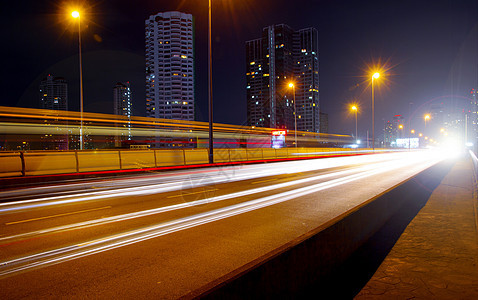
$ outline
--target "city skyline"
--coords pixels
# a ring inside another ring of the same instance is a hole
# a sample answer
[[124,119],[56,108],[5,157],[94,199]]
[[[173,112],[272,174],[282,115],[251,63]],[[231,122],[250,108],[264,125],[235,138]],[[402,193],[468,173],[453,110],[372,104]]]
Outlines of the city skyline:
[[[368,64],[389,62],[388,85],[380,86],[376,95],[376,120],[386,119],[389,114],[408,115],[408,102],[414,102],[413,109],[418,109],[422,104],[434,99],[449,101],[450,95],[467,98],[470,89],[476,87],[476,3],[472,1],[437,1],[430,5],[416,5],[409,1],[381,3],[375,1],[359,4],[345,1],[341,4],[321,3],[307,4],[300,1],[297,6],[290,7],[283,1],[275,1],[271,7],[267,1],[255,6],[249,1],[213,4],[213,75],[215,122],[221,123],[246,124],[246,104],[244,71],[244,42],[257,36],[257,32],[267,25],[285,23],[295,28],[318,27],[321,50],[321,105],[324,112],[329,114],[330,132],[351,134],[354,129],[354,119],[347,115],[346,103],[357,99],[361,107],[358,124],[360,136],[370,128],[370,89],[366,77]],[[102,3],[91,6],[84,37],[85,111],[106,112],[111,105],[103,95],[109,92],[112,82],[130,80],[133,88],[138,91],[134,115],[142,115],[140,99],[144,96],[144,84],[135,78],[144,78],[144,18],[159,11],[180,10],[195,15],[197,59],[198,120],[207,120],[206,57],[206,6],[192,1],[173,1],[167,4],[155,5],[148,1],[134,8],[125,1],[117,1],[113,10],[110,4]],[[77,48],[75,32],[68,29],[67,22],[59,22],[62,10],[59,5],[46,6],[32,3],[21,15],[19,5],[14,6],[9,16],[5,15],[2,22],[13,22],[12,16],[18,19],[9,34],[3,34],[10,49],[20,49],[13,55],[4,55],[5,74],[14,77],[21,71],[25,79],[24,83],[13,82],[15,89],[2,99],[1,105],[32,107],[30,86],[38,86],[37,80],[52,70],[64,76],[71,84],[70,110],[77,110],[76,80],[77,76]],[[118,74],[107,84],[102,83],[112,71]],[[37,53],[24,54],[23,49],[30,49],[34,43]],[[121,67],[115,66],[118,60],[125,62]],[[248,22],[237,22],[248,15]],[[36,25],[35,31],[25,31]],[[11,27],[4,24],[3,31]],[[16,63],[9,62],[16,57]]]

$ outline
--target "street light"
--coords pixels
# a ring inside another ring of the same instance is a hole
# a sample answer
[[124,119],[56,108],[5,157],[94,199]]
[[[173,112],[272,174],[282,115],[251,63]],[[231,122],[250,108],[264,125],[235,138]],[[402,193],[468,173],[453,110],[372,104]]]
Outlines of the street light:
[[293,94],[294,112],[294,123],[295,141],[295,147],[297,147],[297,119],[296,108],[295,91],[295,86],[293,82],[289,83],[289,88],[292,88],[293,90]]
[[80,14],[78,11],[74,11],[70,14],[73,18],[78,19],[78,30],[79,52],[79,60],[80,92],[80,132],[79,136],[80,150],[83,150],[84,146],[83,145],[83,90],[82,69],[82,61],[81,40],[81,27],[80,22],[81,24]]
[[208,21],[208,85],[209,121],[209,163],[212,164],[214,163],[214,157],[213,152],[214,148],[213,141],[213,109],[212,86],[212,47],[211,24],[211,0],[209,0]]
[[358,107],[355,105],[354,104],[351,108],[352,112],[353,110],[355,114],[355,122],[356,128],[355,128],[356,130],[355,135],[356,141],[358,140],[358,136],[357,121],[357,117]]
[[378,79],[380,76],[381,75],[377,72],[375,72],[372,76],[372,113],[372,147],[374,151],[375,146],[375,142],[374,127],[374,79]]
[[427,120],[429,120],[431,118],[429,114],[426,114],[424,117],[425,123],[425,127],[426,129],[426,124]]

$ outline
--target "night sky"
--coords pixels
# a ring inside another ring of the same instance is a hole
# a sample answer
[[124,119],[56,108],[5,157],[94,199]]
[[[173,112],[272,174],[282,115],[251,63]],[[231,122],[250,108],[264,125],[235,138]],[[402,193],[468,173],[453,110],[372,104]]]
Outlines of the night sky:
[[[262,28],[268,25],[286,23],[296,30],[314,26],[319,32],[320,103],[322,111],[329,114],[329,132],[350,134],[355,131],[355,119],[348,111],[348,103],[355,101],[360,105],[359,134],[363,136],[371,126],[370,84],[367,80],[370,65],[381,64],[386,71],[376,94],[376,133],[383,128],[383,120],[389,120],[396,114],[409,115],[409,108],[415,113],[412,126],[420,126],[421,115],[430,103],[452,101],[463,106],[471,88],[478,88],[477,67],[478,45],[478,0],[351,1],[257,0],[213,0],[213,78],[215,122],[243,125],[246,121],[245,42],[260,37]],[[85,112],[113,113],[112,88],[117,81],[130,81],[132,86],[134,115],[145,116],[145,102],[144,21],[151,15],[161,12],[175,10],[193,14],[195,18],[196,98],[199,121],[207,121],[207,0],[195,0],[109,1],[80,1],[87,10],[82,17],[83,59]],[[0,106],[39,107],[38,88],[40,80],[50,73],[67,79],[69,83],[69,110],[79,110],[78,34],[69,14],[73,2],[51,1],[12,1],[1,9],[0,18],[2,34],[1,57],[2,91]]]

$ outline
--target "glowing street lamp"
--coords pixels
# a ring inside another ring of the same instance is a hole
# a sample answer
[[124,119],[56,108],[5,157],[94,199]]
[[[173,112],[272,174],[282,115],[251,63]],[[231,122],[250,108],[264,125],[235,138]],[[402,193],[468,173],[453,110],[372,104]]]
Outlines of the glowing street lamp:
[[375,146],[375,142],[374,127],[374,79],[378,79],[380,76],[381,75],[377,72],[375,72],[372,76],[372,87],[371,85],[372,91],[372,147],[374,151]]
[[80,91],[80,127],[79,142],[80,150],[83,150],[84,147],[83,142],[83,90],[82,69],[82,61],[81,40],[81,29],[80,14],[78,11],[74,11],[70,14],[73,18],[78,19],[78,30],[79,52],[79,59]]
[[427,120],[431,120],[429,119],[431,118],[429,114],[427,114],[424,116],[425,124],[425,129],[426,127]]
[[294,121],[295,143],[295,147],[297,147],[297,119],[296,108],[295,91],[295,87],[294,83],[290,82],[288,86],[293,89],[293,94],[294,112]]
[[409,132],[411,132],[411,134],[415,134],[415,130],[413,129]]
[[351,110],[354,111],[355,115],[355,123],[356,126],[355,130],[356,128],[355,136],[356,140],[358,140],[358,136],[357,121],[357,117],[358,107],[356,105],[352,105],[354,106],[351,106]]

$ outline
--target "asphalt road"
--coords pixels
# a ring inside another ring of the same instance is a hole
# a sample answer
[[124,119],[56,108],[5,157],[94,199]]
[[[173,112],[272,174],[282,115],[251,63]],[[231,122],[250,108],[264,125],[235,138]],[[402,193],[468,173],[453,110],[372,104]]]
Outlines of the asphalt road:
[[430,151],[420,151],[281,162],[264,164],[188,170],[173,172],[132,176],[122,178],[60,183],[53,185],[30,188],[0,191],[0,298],[5,299],[57,297],[146,298],[178,298],[270,252],[400,183],[443,159],[443,154]]

